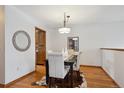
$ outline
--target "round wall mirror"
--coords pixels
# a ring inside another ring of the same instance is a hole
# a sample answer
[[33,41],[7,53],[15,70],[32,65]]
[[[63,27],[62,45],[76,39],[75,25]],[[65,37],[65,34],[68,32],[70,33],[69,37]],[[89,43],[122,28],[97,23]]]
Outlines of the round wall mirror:
[[31,44],[31,40],[29,34],[27,32],[23,31],[18,31],[14,33],[12,40],[14,47],[19,51],[24,51],[28,50]]

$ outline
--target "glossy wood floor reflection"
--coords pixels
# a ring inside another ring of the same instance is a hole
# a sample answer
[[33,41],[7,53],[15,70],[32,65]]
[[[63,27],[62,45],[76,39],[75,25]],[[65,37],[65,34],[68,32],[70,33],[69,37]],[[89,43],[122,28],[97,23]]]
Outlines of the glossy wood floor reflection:
[[85,77],[87,82],[87,84],[89,88],[118,88],[118,85],[104,72],[102,68],[98,67],[92,67],[86,66],[82,66],[80,70],[81,71],[83,71]]
[[[87,81],[88,87],[91,88],[109,88],[118,87],[108,75],[107,77],[107,75],[101,68],[93,67],[81,66],[80,71],[83,72]],[[36,72],[33,73],[27,76],[12,84],[7,87],[11,88],[47,88],[43,86],[32,86],[31,83],[39,80],[45,75],[45,67],[40,65],[41,66],[37,66],[37,68]]]

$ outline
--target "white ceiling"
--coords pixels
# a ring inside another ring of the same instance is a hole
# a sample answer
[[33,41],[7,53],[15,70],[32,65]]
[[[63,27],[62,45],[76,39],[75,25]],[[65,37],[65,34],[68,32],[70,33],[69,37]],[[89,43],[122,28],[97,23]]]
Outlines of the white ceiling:
[[71,27],[76,25],[96,23],[101,23],[117,21],[124,21],[124,5],[118,6],[120,5],[110,6],[90,5],[89,6],[85,5],[80,6],[80,5],[63,5],[32,5],[24,5],[22,6],[16,6],[16,7],[24,12],[29,15],[38,20],[46,25],[50,28],[55,28],[59,27],[63,25],[63,15],[65,11],[66,13],[66,14],[71,16],[69,26]]

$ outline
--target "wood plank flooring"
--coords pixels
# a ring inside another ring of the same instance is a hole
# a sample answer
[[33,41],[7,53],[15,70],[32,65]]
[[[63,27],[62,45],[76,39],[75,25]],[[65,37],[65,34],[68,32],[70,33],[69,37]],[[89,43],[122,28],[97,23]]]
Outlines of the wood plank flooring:
[[[91,88],[111,88],[115,87],[114,88],[118,87],[118,85],[116,85],[110,77],[100,68],[95,67],[81,66],[80,71],[83,72],[87,81],[88,87]],[[27,76],[12,84],[6,87],[11,88],[47,88],[43,86],[32,86],[31,83],[39,80],[45,75],[45,67],[40,65],[41,66],[37,66],[36,72],[33,73]]]
[[94,67],[82,66],[80,69],[81,72],[82,70],[87,81],[87,84],[89,88],[118,88],[119,86],[105,73],[102,68],[98,67]]
[[6,87],[9,88],[45,88],[47,87],[41,86],[32,86],[32,82],[34,82],[40,80],[45,74],[45,67],[41,65],[37,65],[36,70],[35,72],[21,79],[19,79],[19,81],[8,86]]

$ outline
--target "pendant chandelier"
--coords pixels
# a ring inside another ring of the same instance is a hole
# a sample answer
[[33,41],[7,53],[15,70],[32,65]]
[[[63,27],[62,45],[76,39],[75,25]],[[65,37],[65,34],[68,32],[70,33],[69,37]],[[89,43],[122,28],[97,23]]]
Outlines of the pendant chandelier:
[[70,33],[71,29],[72,28],[66,27],[66,25],[69,20],[70,16],[66,16],[66,13],[64,13],[64,27],[62,27],[58,29],[59,33],[63,33],[62,34],[66,33]]

